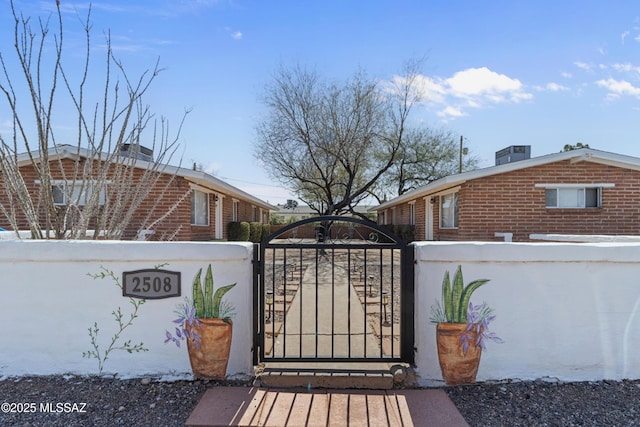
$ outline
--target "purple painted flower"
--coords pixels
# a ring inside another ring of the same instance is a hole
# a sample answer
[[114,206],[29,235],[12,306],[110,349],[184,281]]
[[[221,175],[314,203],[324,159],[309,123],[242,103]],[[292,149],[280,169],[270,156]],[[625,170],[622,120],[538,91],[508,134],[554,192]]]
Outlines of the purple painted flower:
[[188,298],[185,298],[185,302],[178,305],[178,309],[174,311],[178,317],[172,322],[179,326],[175,326],[175,336],[168,331],[166,331],[166,338],[164,342],[166,343],[170,341],[175,343],[177,347],[180,347],[181,340],[192,339],[199,350],[201,337],[191,328],[194,326],[200,326],[201,322],[197,317],[195,308]]
[[490,340],[499,343],[504,341],[495,334],[489,330],[489,325],[495,318],[493,310],[484,303],[476,306],[469,302],[467,317],[467,326],[461,336],[459,341],[463,348],[463,353],[465,355],[472,341],[474,346],[486,349],[485,340]]

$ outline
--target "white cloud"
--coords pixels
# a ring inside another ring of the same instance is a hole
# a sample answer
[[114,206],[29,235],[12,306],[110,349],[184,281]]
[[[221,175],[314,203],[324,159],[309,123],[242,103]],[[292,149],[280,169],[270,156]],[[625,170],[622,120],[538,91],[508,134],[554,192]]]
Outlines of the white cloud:
[[574,61],[574,65],[579,68],[586,71],[591,71],[592,67],[591,65],[583,62],[576,61],[575,63]]
[[621,35],[621,43],[624,44],[626,37],[630,35],[630,31],[626,30],[628,31],[624,31]]
[[[509,102],[518,102],[532,98],[531,94],[526,92],[523,85],[519,80],[495,72],[485,67],[471,68],[457,72],[452,76],[448,78],[437,77],[433,78],[423,75],[417,76],[415,82],[416,90],[426,104],[444,105],[446,107],[437,114],[442,117],[459,117],[467,115],[465,109],[476,108],[481,108],[490,104],[497,104]],[[395,76],[393,80],[396,87],[403,84],[402,77]]]
[[550,82],[543,86],[535,86],[534,89],[538,91],[555,92],[563,91],[567,91],[570,89],[569,88],[563,85],[554,82]]
[[[425,99],[430,102],[439,103],[445,102],[446,94],[446,90],[441,83],[427,76],[421,75],[417,75],[414,83],[415,85],[416,91],[420,97]],[[394,80],[396,84],[401,83],[401,78],[396,76]]]
[[447,106],[445,109],[437,113],[438,116],[446,118],[461,117],[469,115],[465,113],[459,108],[451,106]]
[[632,65],[628,63],[624,64],[613,64],[612,67],[613,68],[618,71],[627,71],[625,72],[631,71],[632,67]]
[[640,88],[634,86],[630,83],[624,80],[617,80],[609,78],[605,80],[599,80],[595,83],[600,87],[604,88],[608,91],[607,98],[612,99],[616,99],[622,96],[632,96],[640,98]]
[[640,66],[636,66],[632,64],[628,63],[622,63],[624,64],[617,63],[619,64],[613,64],[611,67],[615,70],[621,72],[633,73],[637,73],[640,74]]
[[223,29],[225,33],[229,35],[232,39],[236,40],[240,40],[242,39],[244,35],[241,31],[233,30],[233,29],[229,27],[226,27]]
[[524,99],[528,97],[523,91],[521,82],[519,80],[510,78],[503,74],[499,74],[490,70],[485,67],[480,68],[472,68],[455,73],[454,76],[445,81],[453,95],[464,98],[482,96],[502,98],[514,100]]
[[564,79],[565,78],[569,79],[573,77],[573,75],[571,73],[567,72],[562,72],[561,75]]

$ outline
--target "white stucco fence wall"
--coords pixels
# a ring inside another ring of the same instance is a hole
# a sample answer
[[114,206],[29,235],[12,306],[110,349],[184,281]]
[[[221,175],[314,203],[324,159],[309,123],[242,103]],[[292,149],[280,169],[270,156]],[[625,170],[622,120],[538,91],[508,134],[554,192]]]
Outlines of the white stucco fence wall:
[[477,381],[515,379],[526,380],[549,378],[565,381],[639,379],[640,373],[640,245],[631,243],[480,243],[424,242],[416,244],[416,274],[415,289],[417,365],[421,384],[426,385],[443,384],[436,352],[435,325],[429,322],[432,304],[441,299],[441,285],[446,269],[452,277],[458,265],[462,265],[465,285],[475,279],[488,278],[490,282],[476,290],[471,299],[474,304],[485,302],[495,309],[496,319],[490,328],[505,341],[501,344],[489,342],[482,354]]
[[252,263],[253,245],[247,243],[57,241],[0,241],[0,363],[0,376],[41,375],[70,373],[84,375],[98,373],[97,360],[82,358],[82,353],[92,349],[87,328],[98,322],[100,350],[106,350],[117,326],[111,312],[120,306],[127,319],[132,307],[129,301],[110,278],[93,280],[87,273],[100,273],[102,266],[121,278],[122,272],[150,268],[166,263],[163,269],[181,272],[182,297],[150,300],[140,307],[138,317],[121,337],[134,343],[142,342],[150,351],[130,354],[123,351],[114,351],[105,363],[104,373],[127,377],[138,377],[148,375],[178,377],[191,373],[185,343],[179,349],[172,343],[164,344],[165,330],[173,331],[176,304],[182,302],[184,296],[190,296],[192,283],[197,271],[211,263],[215,287],[237,282],[236,286],[224,296],[236,309],[228,375],[252,375]]
[[[435,326],[429,322],[430,309],[440,297],[442,279],[446,269],[453,274],[458,264],[462,266],[466,284],[473,279],[486,278],[491,281],[477,290],[471,300],[476,304],[486,301],[498,315],[491,328],[506,342],[499,344],[489,342],[481,360],[477,381],[555,378],[564,381],[640,378],[640,251],[640,243],[485,243],[421,242],[415,244],[416,256],[415,306],[416,312],[416,364],[420,384],[425,386],[442,385],[435,341]],[[87,329],[97,321],[100,331],[100,349],[105,350],[117,326],[111,313],[119,306],[127,316],[131,305],[109,278],[93,280],[87,273],[99,273],[101,265],[120,277],[122,272],[148,268],[165,263],[165,269],[182,272],[182,296],[190,296],[192,281],[197,271],[211,263],[216,287],[234,282],[238,285],[224,297],[237,308],[228,374],[234,376],[252,376],[252,267],[253,245],[246,243],[55,241],[1,241],[0,250],[0,377],[73,373],[84,375],[98,373],[97,360],[82,358],[82,352],[92,349]],[[149,351],[141,353],[114,352],[106,362],[104,372],[122,377],[163,376],[168,378],[190,376],[187,348],[164,343],[165,330],[171,330],[180,298],[149,300],[140,308],[139,316],[122,337],[135,343],[142,341]]]

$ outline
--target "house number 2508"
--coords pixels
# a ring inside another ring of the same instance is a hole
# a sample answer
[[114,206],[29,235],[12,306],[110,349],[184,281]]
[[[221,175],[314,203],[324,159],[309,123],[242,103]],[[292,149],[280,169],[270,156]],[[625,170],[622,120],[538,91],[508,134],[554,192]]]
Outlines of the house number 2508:
[[141,278],[139,277],[135,277],[132,279],[134,285],[133,292],[138,293],[146,293],[150,292],[152,287],[154,293],[166,292],[170,292],[172,288],[171,283],[171,277],[164,277],[163,279],[159,277],[153,277],[145,276]]
[[127,272],[123,272],[123,296],[148,299],[157,299],[173,297],[181,295],[181,276],[180,272],[156,269],[146,269]]

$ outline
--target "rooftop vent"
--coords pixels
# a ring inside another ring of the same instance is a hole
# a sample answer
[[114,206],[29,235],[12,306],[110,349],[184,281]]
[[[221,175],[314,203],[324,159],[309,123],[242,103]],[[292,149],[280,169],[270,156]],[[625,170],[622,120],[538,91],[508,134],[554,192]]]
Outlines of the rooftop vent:
[[531,157],[531,145],[515,145],[503,149],[495,153],[495,164],[496,166],[500,165],[528,159]]
[[153,161],[153,150],[138,144],[122,144],[121,148],[120,153],[122,157],[127,157],[150,162]]

